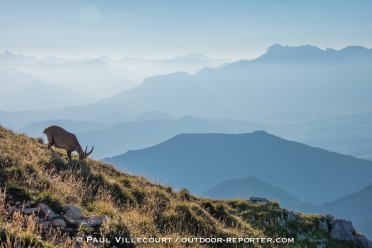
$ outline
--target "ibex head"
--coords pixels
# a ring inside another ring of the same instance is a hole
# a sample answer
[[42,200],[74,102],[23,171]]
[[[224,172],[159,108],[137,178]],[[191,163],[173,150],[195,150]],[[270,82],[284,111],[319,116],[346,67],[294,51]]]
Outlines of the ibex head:
[[83,161],[85,159],[93,152],[94,148],[94,145],[91,150],[91,151],[87,153],[87,149],[88,147],[87,145],[85,151],[80,150],[82,151],[80,152],[79,153],[79,161]]

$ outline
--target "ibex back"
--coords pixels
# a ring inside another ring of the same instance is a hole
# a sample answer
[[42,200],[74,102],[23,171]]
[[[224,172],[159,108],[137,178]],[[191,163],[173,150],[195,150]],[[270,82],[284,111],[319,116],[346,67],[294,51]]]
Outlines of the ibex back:
[[89,147],[86,147],[85,151],[83,151],[75,135],[58,126],[53,125],[48,127],[42,132],[47,136],[48,142],[48,149],[51,149],[51,146],[56,146],[54,147],[65,149],[67,152],[68,159],[71,160],[71,155],[72,151],[76,151],[79,155],[79,160],[82,161],[87,157],[93,152],[94,146],[92,147],[91,151],[87,153],[87,148]]

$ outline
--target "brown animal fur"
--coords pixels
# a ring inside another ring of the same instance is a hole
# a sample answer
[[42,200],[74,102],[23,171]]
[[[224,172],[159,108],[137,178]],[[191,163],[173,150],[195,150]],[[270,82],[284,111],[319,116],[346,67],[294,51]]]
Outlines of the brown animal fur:
[[54,145],[55,147],[65,149],[67,152],[68,159],[71,160],[71,155],[72,151],[76,151],[79,155],[79,160],[82,161],[87,157],[93,152],[94,146],[93,146],[91,151],[87,154],[87,146],[84,152],[83,149],[82,149],[75,135],[58,126],[53,125],[48,127],[42,132],[47,136],[48,142],[48,149],[50,149]]

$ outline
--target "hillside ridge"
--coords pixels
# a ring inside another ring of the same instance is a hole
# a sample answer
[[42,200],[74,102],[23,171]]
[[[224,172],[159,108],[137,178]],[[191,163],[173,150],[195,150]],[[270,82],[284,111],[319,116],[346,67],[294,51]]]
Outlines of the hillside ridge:
[[[268,201],[261,203],[245,200],[215,200],[192,196],[186,188],[176,192],[171,187],[152,183],[142,177],[121,172],[105,163],[88,159],[82,163],[78,163],[75,155],[72,162],[68,162],[65,151],[57,149],[52,153],[41,140],[14,133],[0,126],[0,207],[0,247],[54,247],[58,246],[75,247],[141,247],[138,243],[123,242],[137,238],[152,238],[163,239],[164,243],[154,243],[154,247],[206,247],[229,247],[230,241],[236,240],[235,247],[267,247],[258,240],[286,242],[287,247],[301,247],[317,245],[324,247],[372,247],[372,243],[361,234],[357,233],[350,222],[325,215],[306,215],[282,209],[277,203]],[[24,208],[13,208],[8,212],[10,202],[15,201],[48,206],[55,214],[52,223],[66,221],[66,227],[55,225],[44,231],[40,223],[45,221],[34,213],[25,213]],[[84,215],[96,216],[105,215],[108,219],[102,227],[79,226],[66,217],[68,210],[75,207],[81,209]],[[283,247],[283,243],[270,243],[270,247]],[[209,238],[209,243],[200,243],[202,239]],[[88,237],[96,238],[97,243]],[[238,244],[238,238],[242,238]],[[119,242],[115,241],[118,236]],[[258,239],[248,239],[253,237]]]

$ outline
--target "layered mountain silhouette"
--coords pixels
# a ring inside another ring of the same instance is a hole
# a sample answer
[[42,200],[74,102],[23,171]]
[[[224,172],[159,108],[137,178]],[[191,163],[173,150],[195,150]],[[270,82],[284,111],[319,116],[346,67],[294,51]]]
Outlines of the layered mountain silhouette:
[[302,124],[300,128],[304,131],[299,136],[299,140],[303,143],[322,148],[352,155],[371,160],[372,158],[372,153],[370,149],[370,145],[372,141],[372,122],[372,113],[369,112],[364,113],[330,116]]
[[43,132],[46,127],[53,125],[61,126],[62,127],[66,130],[73,133],[78,133],[90,131],[95,130],[103,130],[107,129],[112,126],[111,125],[106,123],[102,123],[82,121],[77,121],[65,119],[59,119],[55,120],[49,120],[38,122],[33,123],[26,126],[18,130],[18,132],[27,134],[29,136],[38,137],[43,136]]
[[302,201],[285,190],[277,186],[264,182],[258,178],[249,176],[244,179],[235,179],[229,180],[222,182],[215,186],[201,193],[202,196],[217,199],[248,199],[255,196],[263,197],[270,200],[274,200],[278,201],[281,207],[295,211],[308,212],[315,213],[321,211],[317,205],[307,202]]
[[9,68],[16,68],[29,69],[31,68],[31,64],[37,61],[36,57],[31,56],[27,56],[20,54],[15,54],[9,51],[5,51],[4,54],[0,54],[0,69]]
[[[201,119],[190,116],[185,116],[175,120],[159,119],[155,118],[150,120],[125,122],[116,125],[106,130],[85,132],[79,134],[79,138],[85,143],[94,144],[97,149],[96,150],[94,156],[97,158],[102,158],[124,153],[130,150],[134,150],[141,149],[152,146],[165,141],[179,134],[186,133],[239,133],[255,131],[261,124],[255,123],[248,123],[244,126],[238,127],[223,123]],[[143,115],[138,116],[142,119]],[[261,125],[262,128],[267,125]]]
[[13,111],[38,110],[48,109],[59,108],[70,106],[76,104],[76,105],[87,104],[95,102],[98,99],[93,97],[76,92],[49,84],[41,81],[37,81],[29,84],[26,86],[14,92],[8,94],[4,96],[0,99],[0,109],[4,110]]
[[153,76],[173,73],[181,71],[193,74],[202,69],[206,67],[214,68],[222,63],[230,63],[235,61],[227,59],[213,59],[203,55],[199,54],[189,54],[185,55],[177,56],[171,59],[155,59],[133,58],[126,58],[120,59],[116,61],[112,60],[107,56],[101,56],[100,59],[111,65],[123,67],[127,68],[132,70],[143,77],[149,77]]
[[129,120],[134,116],[139,115],[135,111],[128,109],[106,105],[93,105],[71,106],[53,110],[27,111],[17,111],[13,112],[3,111],[0,110],[0,124],[4,126],[9,126],[18,130],[26,126],[36,122],[51,120],[60,120],[65,119],[77,121],[84,121],[114,124],[120,123]]
[[130,151],[122,155],[103,160],[116,166],[122,170],[144,175],[149,178],[158,180],[179,188],[186,187],[194,193],[200,193],[226,180],[239,178],[243,175],[251,175],[271,184],[276,185],[305,201],[309,201],[318,204],[338,198],[346,194],[351,193],[371,183],[372,161],[357,159],[351,156],[343,155],[291,141],[285,140],[262,131],[252,132],[254,133],[242,134],[183,134],[152,147],[135,151]]
[[156,111],[165,112],[174,115],[214,116],[218,116],[227,115],[227,110],[222,102],[207,91],[188,74],[186,73],[180,72],[161,76],[157,76],[145,79],[142,84],[130,90],[122,92],[114,97],[102,100],[96,104],[107,104],[115,106],[129,108],[140,111]]
[[99,59],[94,59],[86,61],[75,61],[77,62],[68,61],[61,63],[50,63],[43,60],[37,62],[33,65],[37,68],[31,72],[33,74],[43,78],[47,81],[53,82],[66,88],[97,97],[101,99],[105,97],[115,96],[117,92],[129,89],[137,85],[141,82],[141,78],[133,72],[125,68],[122,68],[111,66]]
[[0,85],[1,89],[0,93],[0,97],[5,97],[18,91],[32,83],[43,80],[39,77],[22,72],[18,70],[11,68],[7,68],[9,69],[4,69],[0,70]]
[[174,116],[163,112],[155,111],[148,111],[134,118],[132,121],[137,121],[154,120],[173,120],[178,119]]
[[[293,112],[314,111],[319,114],[343,113],[351,109],[364,110],[370,109],[372,105],[368,92],[372,92],[372,87],[369,82],[372,75],[372,50],[361,47],[347,47],[338,51],[332,49],[322,50],[314,46],[286,47],[275,45],[268,48],[267,52],[257,59],[240,61],[218,68],[220,69],[204,68],[192,76],[182,72],[146,78],[139,86],[102,101],[104,103],[127,108],[133,107],[142,111],[157,111],[169,113],[173,115],[188,115],[254,119],[259,117],[286,112]],[[178,61],[184,61],[180,57]]]
[[372,101],[367,92],[371,92],[372,87],[369,82],[372,75],[372,50],[361,47],[348,47],[339,51],[331,49],[324,51],[316,47],[309,46],[291,47],[286,47],[275,45],[267,49],[266,53],[257,59],[246,61],[240,61],[223,67],[219,69],[204,69],[193,75],[194,79],[219,99],[238,111],[240,116],[250,110],[275,112],[303,110],[315,110],[320,113],[332,111],[337,112],[352,108],[357,108],[367,110],[372,106]]

